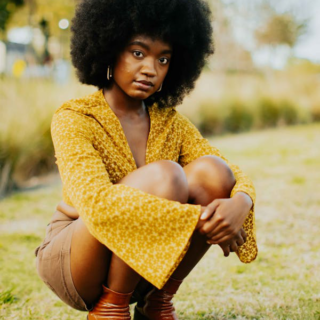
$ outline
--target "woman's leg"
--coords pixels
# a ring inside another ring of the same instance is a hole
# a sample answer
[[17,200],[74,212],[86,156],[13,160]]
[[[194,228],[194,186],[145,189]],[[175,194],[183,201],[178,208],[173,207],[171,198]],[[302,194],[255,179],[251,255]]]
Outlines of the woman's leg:
[[[235,183],[235,179],[233,173],[226,163],[221,159],[215,156],[204,156],[195,160],[183,168],[187,177],[188,183],[189,197],[188,202],[191,203],[206,206],[214,200],[220,198],[229,198],[233,187]],[[195,231],[189,248],[184,258],[174,272],[172,278],[179,280],[184,279],[198,263],[210,247],[207,243],[207,239],[206,236],[201,234],[197,231]]]
[[[111,289],[118,292],[127,293],[133,291],[141,277],[90,234],[81,218],[75,222],[77,225],[73,235],[71,247],[71,270],[73,281],[78,292],[87,304],[93,304],[102,294],[102,284],[106,284]],[[145,192],[164,198],[185,203],[188,201],[188,183],[184,172],[181,166],[174,162],[165,160],[161,160],[139,168],[122,179],[117,183],[124,184],[137,188]]]
[[[144,319],[159,320],[163,319],[170,320],[178,320],[175,309],[171,300],[178,289],[183,280],[201,259],[210,247],[205,236],[196,230],[192,237],[190,246],[185,256],[175,271],[161,290],[154,289],[146,295],[144,303],[138,303],[135,310],[135,320],[146,320]],[[235,183],[235,180],[232,172],[225,162],[219,158],[214,156],[204,156],[183,167],[188,183],[188,189],[189,195],[188,202],[194,204],[199,204],[203,206],[207,205],[215,199],[220,198],[228,198]],[[197,225],[201,225],[201,220]]]

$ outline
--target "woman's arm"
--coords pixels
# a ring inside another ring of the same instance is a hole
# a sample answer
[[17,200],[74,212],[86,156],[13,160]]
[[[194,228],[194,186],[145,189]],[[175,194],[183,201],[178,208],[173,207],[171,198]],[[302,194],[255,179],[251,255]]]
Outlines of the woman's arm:
[[[218,209],[225,219],[231,219],[231,222],[233,233],[239,228],[239,223],[243,222],[242,227],[247,235],[247,241],[244,245],[240,247],[237,253],[242,262],[248,263],[254,260],[257,256],[258,250],[256,242],[254,209],[255,199],[256,198],[255,189],[251,180],[239,167],[230,163],[221,153],[218,149],[210,145],[209,141],[202,136],[197,128],[191,123],[189,119],[177,112],[177,118],[179,129],[181,133],[181,149],[179,159],[179,163],[183,166],[204,155],[214,155],[219,157],[227,163],[235,176],[236,182],[231,192],[229,201],[227,206],[225,204]],[[228,217],[231,210],[234,212],[234,217]],[[214,226],[216,229],[216,221],[214,221]],[[221,232],[218,238],[221,239]],[[220,203],[223,199],[218,199]],[[233,209],[226,209],[227,207]]]
[[232,171],[236,179],[236,183],[231,193],[230,197],[232,197],[238,192],[243,192],[247,194],[251,199],[254,206],[256,196],[255,189],[251,180],[238,166],[231,163],[226,159],[216,147],[211,146],[208,140],[204,138],[196,127],[192,124],[190,120],[181,114],[177,112],[177,120],[179,123],[180,129],[182,133],[181,152],[180,150],[179,162],[183,167],[199,157],[206,155],[214,155],[219,157],[225,161],[228,165]]

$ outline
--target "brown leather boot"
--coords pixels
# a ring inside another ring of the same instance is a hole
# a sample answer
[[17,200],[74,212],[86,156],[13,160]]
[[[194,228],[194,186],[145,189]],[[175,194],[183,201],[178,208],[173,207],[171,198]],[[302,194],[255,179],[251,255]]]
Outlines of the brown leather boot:
[[131,320],[129,305],[130,299],[133,292],[125,294],[116,292],[104,286],[103,287],[103,293],[99,300],[95,305],[92,311],[90,311],[88,315],[87,320],[103,320],[107,319],[118,320]]
[[161,290],[159,290],[156,288],[152,289],[145,297],[143,306],[138,304],[135,306],[134,320],[178,320],[172,301],[171,301],[174,295],[177,291],[183,280],[178,280],[170,278]]

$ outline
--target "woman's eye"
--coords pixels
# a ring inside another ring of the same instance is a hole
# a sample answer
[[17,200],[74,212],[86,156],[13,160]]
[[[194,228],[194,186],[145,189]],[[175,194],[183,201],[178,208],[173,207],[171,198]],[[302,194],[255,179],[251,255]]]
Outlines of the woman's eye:
[[133,51],[133,54],[134,56],[139,58],[143,56],[142,52],[138,51]]
[[165,64],[164,65],[168,63],[169,61],[169,59],[167,58],[160,58],[159,60],[161,64]]

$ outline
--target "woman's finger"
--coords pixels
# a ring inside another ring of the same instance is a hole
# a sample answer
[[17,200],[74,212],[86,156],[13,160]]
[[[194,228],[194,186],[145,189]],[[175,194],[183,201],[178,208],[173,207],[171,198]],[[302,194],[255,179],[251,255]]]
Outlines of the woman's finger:
[[79,214],[77,210],[73,207],[67,204],[63,201],[60,201],[55,209],[65,214],[71,218],[73,219],[77,219],[79,216]]
[[223,251],[225,257],[228,257],[230,253],[230,248],[227,244],[227,246],[223,246],[221,247]]
[[240,231],[238,235],[235,239],[235,240],[237,244],[239,247],[243,245],[245,241],[244,240],[241,235],[241,233]]
[[[220,242],[221,238],[228,237],[228,239],[232,239],[236,237],[237,235],[237,233],[232,232],[227,228],[226,227],[224,228],[219,229],[217,234],[213,233],[214,234],[210,234],[211,238],[210,239],[216,243]],[[209,238],[209,234],[207,235]]]
[[243,228],[241,228],[240,231],[242,237],[244,241],[244,243],[245,243],[247,239],[247,235]]
[[230,228],[230,226],[226,221],[225,222],[218,211],[216,211],[213,217],[208,221],[207,221],[203,227],[204,232],[207,236],[209,238],[217,237],[218,239],[221,235],[222,232],[223,234],[226,229]]
[[232,241],[230,245],[230,249],[232,249],[229,251],[233,252],[236,252],[238,250],[238,246],[236,242],[237,241]]
[[213,215],[215,211],[218,206],[219,203],[215,200],[209,204],[204,211],[200,217],[200,220],[205,220],[209,219]]
[[238,234],[235,239],[239,248],[240,247],[245,243],[245,241],[242,236],[244,234],[240,231],[244,229],[241,228],[238,233]]
[[228,234],[226,235],[225,235],[218,239],[212,240],[214,239],[210,239],[210,242],[213,244],[220,244],[226,241],[228,241],[233,238],[234,238],[234,236],[229,234]]
[[207,238],[211,239],[215,237],[218,238],[219,238],[224,235],[225,235],[226,231],[226,227],[222,225],[218,225],[215,229],[214,227],[215,223],[214,221],[208,221],[203,227],[204,230],[209,230],[211,231],[207,232],[206,233]]

